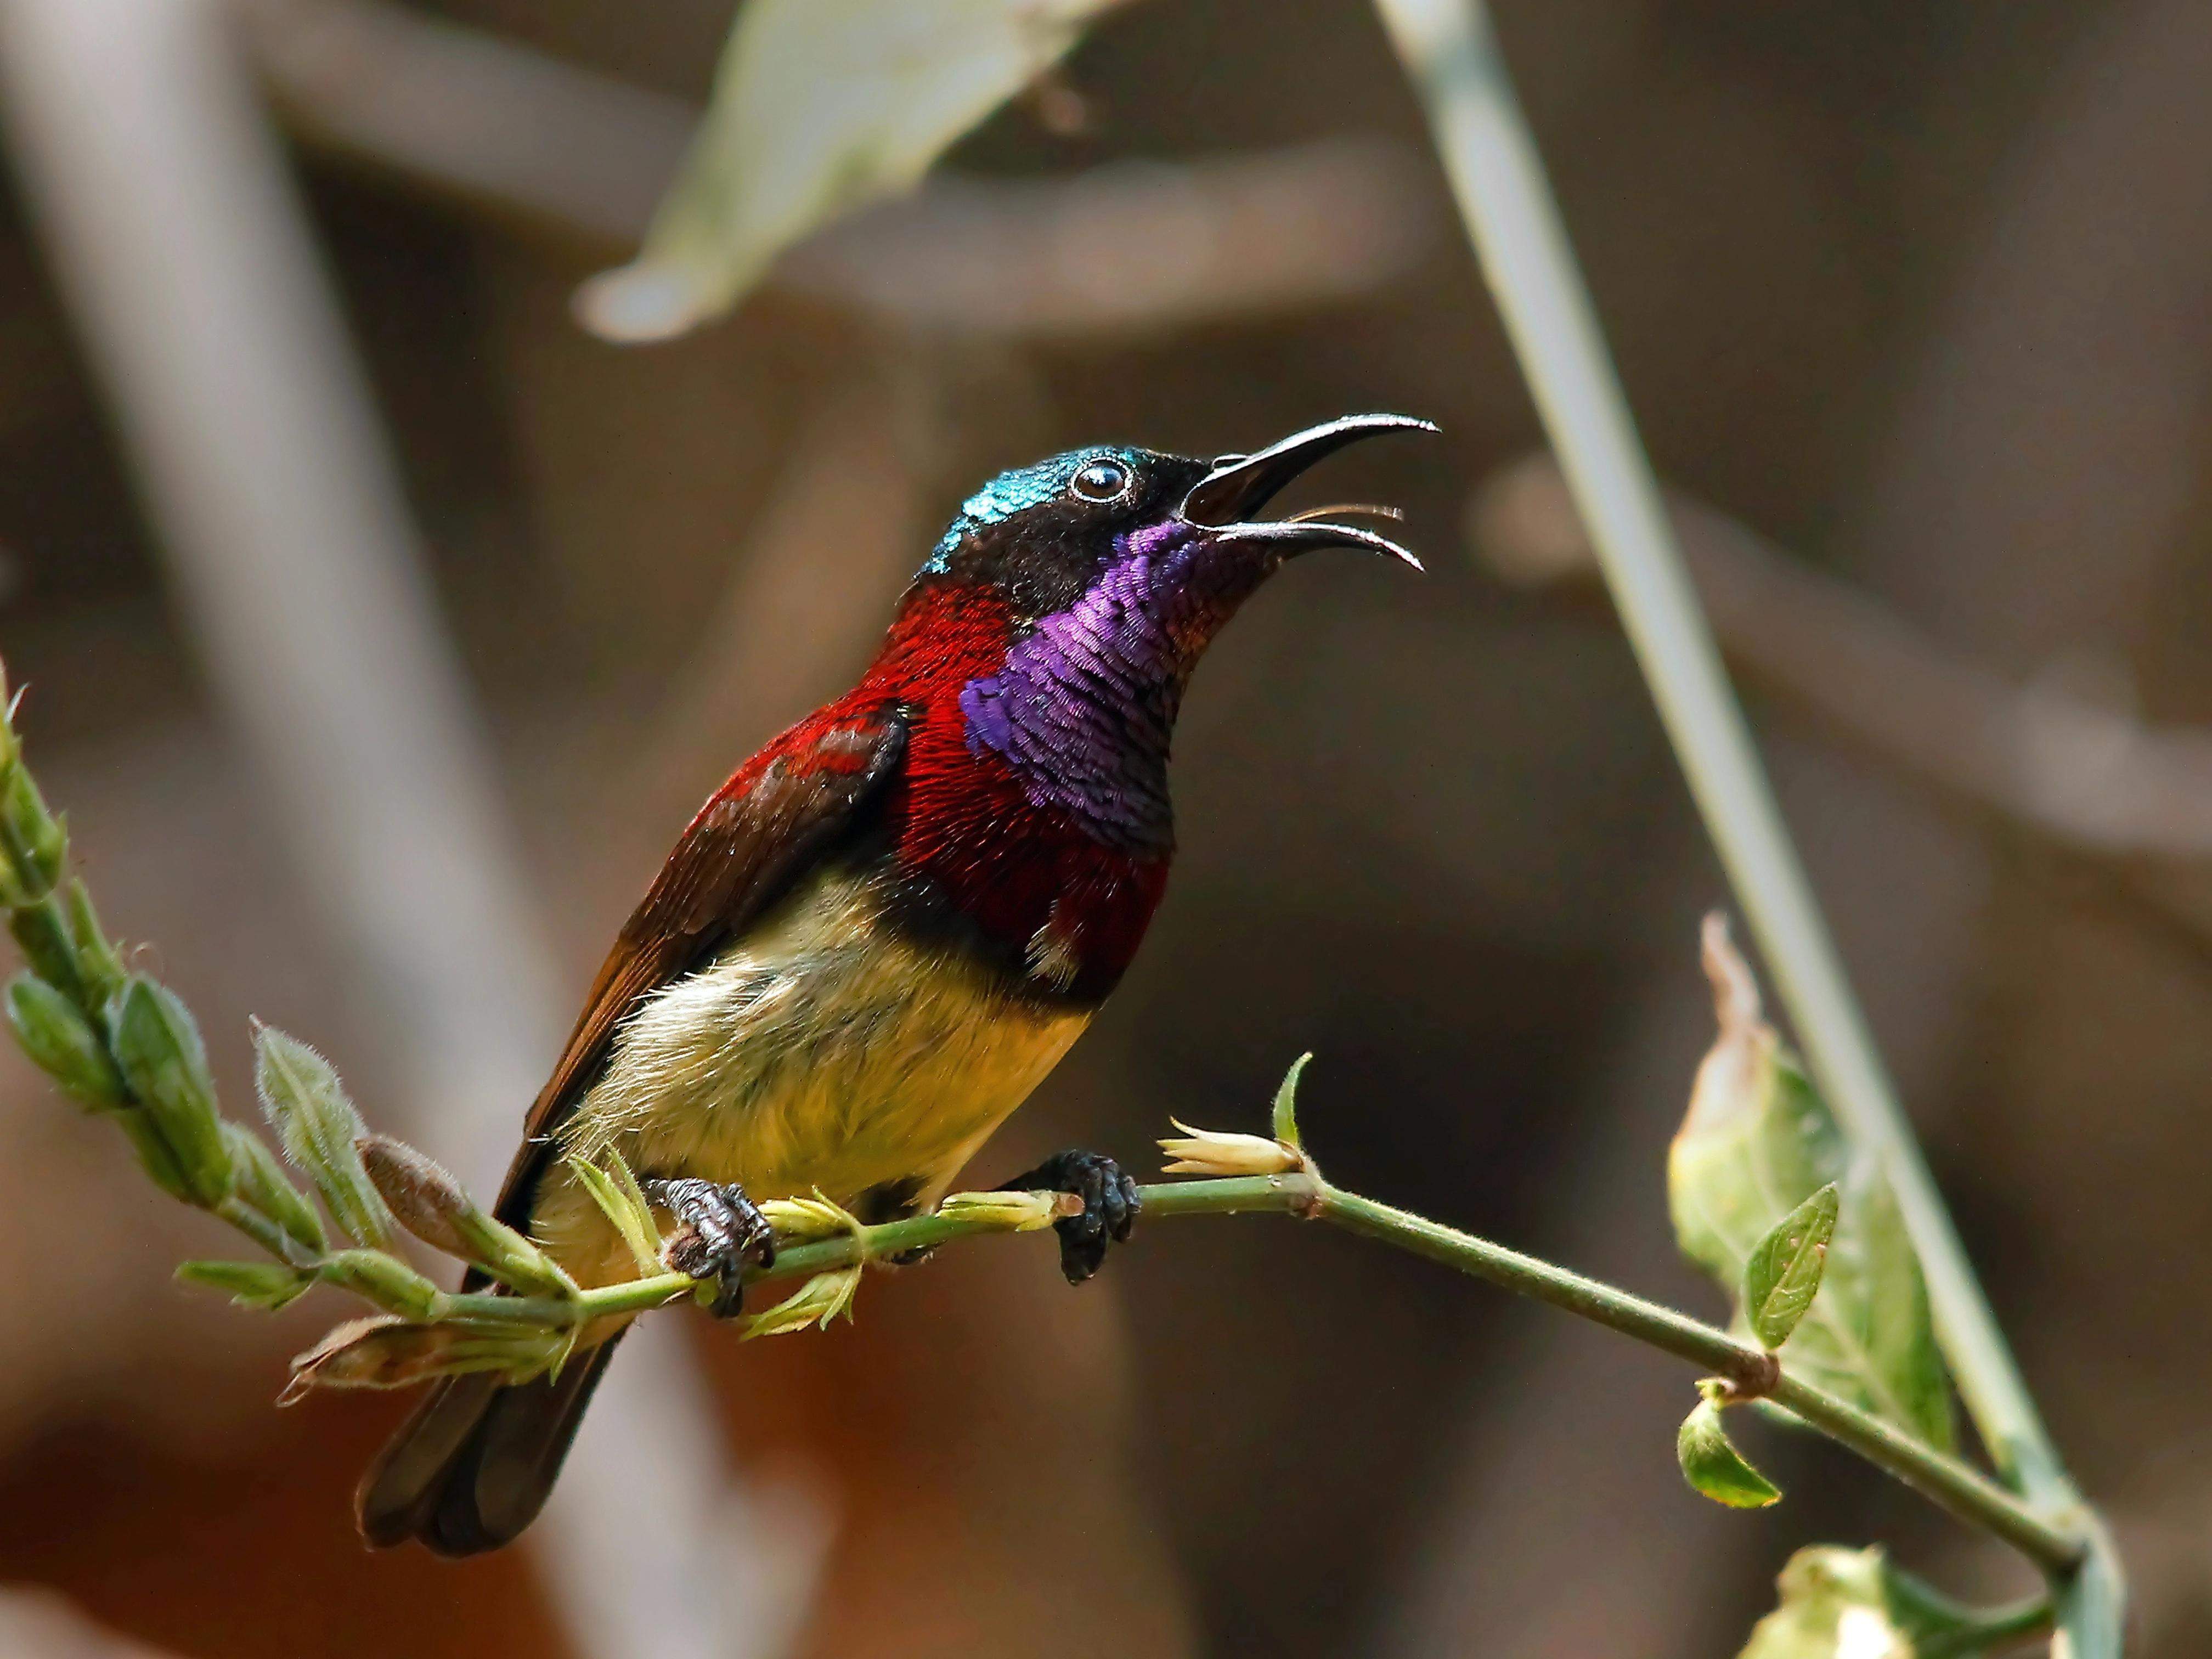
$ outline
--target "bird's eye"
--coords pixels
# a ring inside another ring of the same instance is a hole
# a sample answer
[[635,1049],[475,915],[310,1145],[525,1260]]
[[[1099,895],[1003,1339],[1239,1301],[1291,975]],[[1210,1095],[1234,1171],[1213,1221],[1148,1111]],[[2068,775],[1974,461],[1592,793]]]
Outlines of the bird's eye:
[[1121,495],[1128,487],[1131,477],[1128,469],[1118,463],[1109,460],[1097,460],[1087,464],[1074,474],[1070,486],[1075,495],[1088,501],[1102,502],[1113,501]]

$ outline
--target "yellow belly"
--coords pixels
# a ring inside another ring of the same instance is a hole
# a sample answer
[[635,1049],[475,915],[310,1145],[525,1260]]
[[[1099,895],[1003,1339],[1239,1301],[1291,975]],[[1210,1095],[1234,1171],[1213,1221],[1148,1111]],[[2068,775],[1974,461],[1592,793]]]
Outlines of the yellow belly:
[[[562,1133],[566,1149],[592,1154],[615,1149],[641,1174],[739,1183],[756,1200],[822,1192],[847,1206],[876,1186],[918,1178],[921,1201],[933,1204],[981,1144],[1049,1072],[1088,1023],[1087,1012],[1048,1009],[1009,996],[968,962],[908,944],[877,922],[878,896],[860,878],[832,872],[803,887],[725,956],[647,1000],[618,1033],[608,1066]],[[548,1174],[533,1211],[533,1231],[570,1272],[586,1284],[627,1277],[635,1270],[590,1199],[558,1165]]]

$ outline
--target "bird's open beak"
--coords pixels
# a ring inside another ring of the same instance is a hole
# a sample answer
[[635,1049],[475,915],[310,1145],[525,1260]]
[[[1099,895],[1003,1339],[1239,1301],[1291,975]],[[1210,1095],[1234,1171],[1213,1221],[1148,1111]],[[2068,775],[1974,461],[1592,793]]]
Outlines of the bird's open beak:
[[1291,482],[1324,457],[1360,439],[1394,430],[1437,432],[1434,423],[1413,417],[1379,413],[1346,416],[1305,429],[1253,454],[1217,457],[1209,473],[1188,491],[1178,512],[1187,522],[1208,530],[1216,540],[1261,544],[1284,556],[1327,546],[1358,547],[1393,556],[1419,571],[1421,562],[1409,550],[1371,531],[1332,521],[1327,513],[1355,510],[1395,518],[1394,509],[1366,507],[1323,509],[1322,514],[1278,521],[1255,521],[1252,517]]

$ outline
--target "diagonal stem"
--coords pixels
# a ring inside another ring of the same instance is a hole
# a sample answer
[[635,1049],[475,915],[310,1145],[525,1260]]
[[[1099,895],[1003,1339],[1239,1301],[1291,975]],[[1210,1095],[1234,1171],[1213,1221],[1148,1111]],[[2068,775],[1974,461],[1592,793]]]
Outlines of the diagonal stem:
[[[1618,609],[1707,828],[1775,977],[1816,1078],[1857,1144],[1869,1150],[1888,1178],[1922,1264],[1940,1334],[1967,1408],[2002,1472],[2049,1512],[2075,1512],[2081,1504],[1981,1289],[1856,1006],[1686,574],[1542,167],[1481,0],[1376,0],[1377,9],[1424,102],[1467,228],[1593,541]],[[2079,1659],[2112,1659],[2120,1652],[2118,1573],[2100,1542],[2094,1571],[2060,1607]]]

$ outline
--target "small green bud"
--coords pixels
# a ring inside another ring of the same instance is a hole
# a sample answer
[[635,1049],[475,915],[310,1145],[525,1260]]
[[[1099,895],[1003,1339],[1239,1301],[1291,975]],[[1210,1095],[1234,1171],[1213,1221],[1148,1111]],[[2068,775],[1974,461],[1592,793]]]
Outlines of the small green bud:
[[277,1157],[257,1134],[241,1124],[226,1121],[222,1127],[231,1152],[237,1193],[305,1250],[319,1255],[328,1248],[328,1239],[320,1218],[308,1199],[289,1179]]
[[108,1018],[112,1051],[131,1093],[171,1149],[193,1203],[210,1207],[229,1194],[232,1179],[230,1151],[223,1137],[204,1044],[190,1012],[173,994],[145,975],[132,975],[110,1006]]
[[319,1269],[322,1278],[392,1313],[416,1319],[432,1319],[441,1313],[446,1298],[434,1283],[396,1258],[376,1249],[340,1250],[325,1258]]
[[64,903],[79,974],[89,994],[88,1002],[94,1006],[108,1000],[121,985],[127,973],[114,944],[104,934],[87,887],[81,879],[72,878],[64,890]]
[[7,987],[7,1017],[24,1052],[75,1100],[94,1110],[112,1110],[127,1104],[125,1083],[102,1042],[77,1006],[43,978],[27,973],[17,975]]
[[269,1121],[276,1130],[286,1156],[313,1181],[339,1230],[360,1243],[381,1247],[392,1238],[393,1221],[362,1166],[356,1145],[367,1130],[330,1064],[312,1048],[277,1030],[256,1022],[256,1085]]
[[0,854],[4,854],[8,883],[27,899],[46,896],[58,886],[67,858],[67,836],[64,826],[50,813],[29,771],[19,763],[9,767],[0,783]]
[[187,1261],[176,1268],[175,1276],[181,1282],[202,1285],[228,1294],[236,1304],[274,1312],[286,1306],[316,1282],[316,1274],[280,1264],[220,1261]]
[[82,1006],[96,1006],[79,967],[76,946],[63,908],[52,894],[19,904],[0,891],[0,903],[9,904],[8,927],[33,970]]
[[1783,1493],[1736,1450],[1722,1425],[1721,1407],[1725,1385],[1710,1378],[1698,1384],[1703,1399],[1685,1420],[1678,1433],[1677,1455],[1684,1476],[1693,1490],[1726,1506],[1741,1508],[1765,1507],[1778,1501]]
[[130,1139],[149,1178],[171,1196],[187,1204],[198,1203],[173,1149],[154,1119],[143,1110],[133,1109],[115,1113],[113,1120]]

